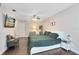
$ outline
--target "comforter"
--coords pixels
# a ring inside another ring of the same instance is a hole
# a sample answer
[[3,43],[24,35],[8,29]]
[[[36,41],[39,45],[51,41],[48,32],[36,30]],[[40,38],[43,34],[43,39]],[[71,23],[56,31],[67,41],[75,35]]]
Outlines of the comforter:
[[60,38],[56,39],[50,37],[45,35],[33,35],[35,36],[30,36],[29,38],[29,42],[28,46],[29,50],[33,47],[40,47],[53,45],[61,43],[61,39]]

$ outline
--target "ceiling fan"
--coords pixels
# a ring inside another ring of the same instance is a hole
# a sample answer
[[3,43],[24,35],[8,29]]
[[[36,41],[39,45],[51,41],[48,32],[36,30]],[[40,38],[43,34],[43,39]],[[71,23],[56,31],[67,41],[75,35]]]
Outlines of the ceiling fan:
[[33,15],[32,20],[35,21],[40,20],[40,17],[36,15]]
[[36,15],[33,15],[33,18],[39,20],[40,20],[40,17]]
[[39,21],[46,15],[39,14],[39,12],[38,11],[33,13],[26,13],[18,11],[15,10],[17,9],[11,9],[13,10],[11,11],[16,13],[20,16],[26,17],[27,19],[31,19],[35,21]]

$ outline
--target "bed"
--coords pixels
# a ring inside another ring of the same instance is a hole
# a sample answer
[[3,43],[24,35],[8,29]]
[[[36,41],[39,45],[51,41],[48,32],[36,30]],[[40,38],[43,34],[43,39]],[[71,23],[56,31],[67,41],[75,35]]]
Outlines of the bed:
[[60,47],[61,39],[56,37],[60,36],[56,33],[52,33],[50,32],[49,34],[39,35],[35,35],[29,36],[29,37],[28,41],[29,39],[28,48],[30,52],[30,54],[33,54],[41,52],[46,50],[50,50],[52,48]]

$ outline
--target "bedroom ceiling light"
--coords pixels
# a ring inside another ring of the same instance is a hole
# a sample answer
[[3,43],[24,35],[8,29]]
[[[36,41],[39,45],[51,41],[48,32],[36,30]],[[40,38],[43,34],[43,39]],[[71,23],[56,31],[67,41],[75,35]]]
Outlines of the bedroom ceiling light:
[[37,21],[37,19],[35,18],[32,19],[33,21]]
[[40,19],[40,17],[36,15],[33,15],[33,16],[32,20],[35,21],[41,20]]

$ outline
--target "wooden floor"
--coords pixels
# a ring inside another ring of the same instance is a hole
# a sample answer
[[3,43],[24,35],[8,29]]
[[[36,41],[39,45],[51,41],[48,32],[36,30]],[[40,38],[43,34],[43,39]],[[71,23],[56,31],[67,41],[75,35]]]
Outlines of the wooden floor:
[[34,54],[35,55],[77,55],[77,54],[71,51],[66,52],[68,51],[62,48],[57,48],[52,50],[51,50],[38,53]]
[[[27,38],[19,38],[19,47],[20,48],[16,47],[17,48],[13,47],[9,49],[4,53],[2,54],[5,55],[28,55],[28,53],[26,52],[28,52],[27,48],[27,44],[28,40]],[[55,49],[43,52],[35,54],[36,55],[77,55],[73,52],[71,51],[70,50],[68,54],[67,51],[61,48],[56,48],[58,49]]]
[[3,55],[27,55],[27,41],[28,43],[27,38],[19,38],[19,47],[15,47],[17,48],[13,47],[11,48],[6,51]]

